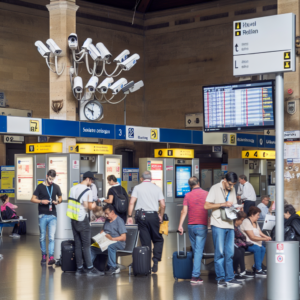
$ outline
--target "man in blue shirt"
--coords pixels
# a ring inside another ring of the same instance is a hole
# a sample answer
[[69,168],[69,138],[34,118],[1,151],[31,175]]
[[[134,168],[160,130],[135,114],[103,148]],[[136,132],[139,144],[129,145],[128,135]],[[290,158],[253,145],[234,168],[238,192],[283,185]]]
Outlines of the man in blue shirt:
[[259,221],[264,221],[266,216],[269,212],[268,203],[269,205],[269,196],[265,195],[266,196],[262,196],[262,202],[257,206],[261,211],[259,219]]

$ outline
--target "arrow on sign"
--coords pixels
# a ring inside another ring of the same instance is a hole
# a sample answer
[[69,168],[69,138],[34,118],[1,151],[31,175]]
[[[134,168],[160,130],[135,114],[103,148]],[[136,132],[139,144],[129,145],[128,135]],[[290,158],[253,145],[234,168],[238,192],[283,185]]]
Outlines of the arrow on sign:
[[238,49],[238,44],[235,45],[236,51],[237,53],[238,51],[237,47]]

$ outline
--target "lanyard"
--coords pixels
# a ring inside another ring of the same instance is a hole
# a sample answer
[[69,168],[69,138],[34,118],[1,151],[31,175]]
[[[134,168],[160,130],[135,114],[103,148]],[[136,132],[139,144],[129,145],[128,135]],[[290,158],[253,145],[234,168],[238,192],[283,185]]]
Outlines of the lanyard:
[[226,202],[227,202],[229,197],[230,191],[229,191],[226,197]]
[[51,192],[49,192],[48,187],[47,185],[46,187],[47,191],[50,198],[49,200],[51,204],[52,203],[52,199],[53,187],[53,183],[51,186]]

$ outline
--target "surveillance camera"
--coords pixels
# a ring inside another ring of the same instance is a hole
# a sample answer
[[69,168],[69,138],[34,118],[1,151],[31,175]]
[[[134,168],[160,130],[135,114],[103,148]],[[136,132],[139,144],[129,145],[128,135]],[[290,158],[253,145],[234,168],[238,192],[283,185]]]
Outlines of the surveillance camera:
[[45,58],[49,56],[50,54],[50,50],[40,41],[36,41],[35,43],[35,47],[36,46],[39,53]]
[[112,90],[112,94],[116,95],[124,86],[126,83],[127,85],[127,80],[124,78],[122,78],[117,81],[111,86],[108,88]]
[[98,84],[98,79],[99,81],[98,77],[94,76],[92,76],[88,82],[85,88],[88,88],[89,92],[94,93]]
[[83,89],[83,82],[81,77],[77,76],[74,79],[73,89],[76,94],[78,94],[82,93]]
[[112,55],[108,50],[103,43],[98,43],[97,42],[96,47],[99,51],[101,55],[102,59],[102,60],[106,60],[106,61],[110,59],[112,56]]
[[99,91],[103,94],[106,94],[108,90],[108,89],[114,81],[115,80],[111,77],[109,77],[105,79],[99,84],[100,85],[96,88],[99,89],[101,90]]
[[126,60],[128,57],[130,53],[129,50],[124,50],[122,53],[117,56],[114,60],[115,63],[120,63]]
[[94,61],[97,60],[101,60],[101,54],[96,47],[92,44],[91,43],[88,47],[88,50],[90,55]]
[[70,48],[72,50],[76,50],[78,47],[78,39],[77,34],[73,33],[71,33],[68,38],[69,49]]
[[92,43],[92,39],[91,38],[87,38],[83,44],[81,48],[83,50],[88,50],[88,46]]
[[124,88],[123,86],[122,90],[124,94],[129,94],[129,89],[134,86],[134,81],[129,82],[128,84],[124,85]]
[[137,54],[135,54],[131,56],[124,61],[120,63],[119,64],[120,67],[125,71],[127,71],[131,69],[136,63],[136,61],[141,57]]
[[62,52],[62,51],[59,47],[55,42],[53,39],[48,39],[46,42],[46,44],[48,48],[48,50],[49,48],[51,52],[56,56],[60,55]]
[[135,85],[129,88],[131,89],[129,89],[131,93],[132,93],[138,90],[142,87],[144,86],[144,84],[142,80],[140,80],[140,81],[134,84]]

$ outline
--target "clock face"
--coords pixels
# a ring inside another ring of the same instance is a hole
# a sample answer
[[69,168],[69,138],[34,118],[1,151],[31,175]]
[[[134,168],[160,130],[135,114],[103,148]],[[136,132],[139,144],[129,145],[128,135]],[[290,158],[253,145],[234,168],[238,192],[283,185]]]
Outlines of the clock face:
[[87,119],[91,121],[95,121],[99,119],[101,117],[103,109],[101,104],[95,101],[90,101],[92,102],[87,103],[84,108],[84,113]]

